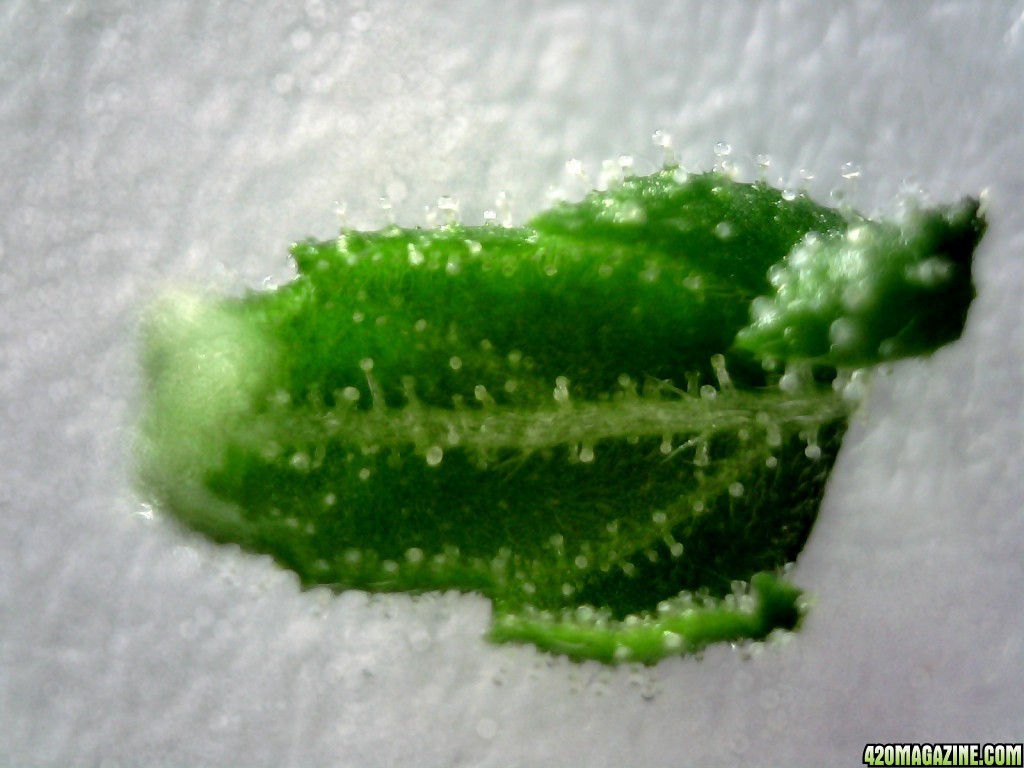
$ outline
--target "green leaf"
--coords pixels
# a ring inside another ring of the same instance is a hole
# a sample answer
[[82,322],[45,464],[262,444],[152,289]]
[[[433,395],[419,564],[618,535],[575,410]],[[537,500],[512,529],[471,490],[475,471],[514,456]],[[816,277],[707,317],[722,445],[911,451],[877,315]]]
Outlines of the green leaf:
[[[344,231],[337,239],[293,246],[298,278],[281,288],[224,300],[172,295],[155,307],[142,327],[147,406],[140,425],[138,473],[148,495],[185,524],[213,538],[270,554],[306,584],[382,591],[473,590],[492,598],[496,610],[491,639],[524,641],[580,659],[651,662],[719,640],[757,639],[798,624],[799,591],[772,575],[797,557],[813,522],[852,407],[841,386],[851,371],[835,369],[929,351],[959,336],[971,297],[970,256],[984,228],[975,204],[924,213],[905,227],[867,222],[759,184],[741,184],[715,173],[687,177],[670,168],[547,211],[522,228],[448,226],[433,230]],[[864,237],[862,253],[850,256],[850,243]]]

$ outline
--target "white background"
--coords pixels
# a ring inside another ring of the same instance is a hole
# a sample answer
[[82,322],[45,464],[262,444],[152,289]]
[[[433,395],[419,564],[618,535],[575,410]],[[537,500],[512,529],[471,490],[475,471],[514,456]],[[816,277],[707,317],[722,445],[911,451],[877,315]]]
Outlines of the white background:
[[[1024,2],[631,2],[166,2],[5,0],[0,12],[0,766],[160,766],[857,765],[866,742],[1021,740],[1024,736],[1024,480],[1022,249],[1024,237]],[[306,593],[266,559],[209,544],[148,513],[129,486],[130,427],[139,396],[134,330],[142,308],[170,284],[232,290],[289,277],[288,242],[336,232],[335,200],[347,201],[349,224],[374,227],[386,220],[377,198],[390,195],[399,223],[416,225],[441,194],[459,198],[464,219],[476,223],[502,189],[512,192],[519,221],[545,206],[548,186],[565,184],[564,161],[578,157],[595,177],[603,159],[629,153],[643,172],[661,161],[649,134],[669,130],[686,163],[709,166],[715,141],[731,142],[735,159],[752,174],[755,154],[772,154],[771,177],[796,185],[804,168],[815,198],[841,185],[867,210],[885,209],[902,186],[916,182],[939,202],[988,189],[991,226],[975,265],[979,293],[963,341],[926,360],[900,364],[878,382],[844,446],[818,524],[793,576],[817,601],[801,633],[751,654],[724,646],[642,671],[570,664],[524,648],[485,644],[489,604],[470,595],[420,599]],[[863,170],[853,186],[839,176],[845,161]]]

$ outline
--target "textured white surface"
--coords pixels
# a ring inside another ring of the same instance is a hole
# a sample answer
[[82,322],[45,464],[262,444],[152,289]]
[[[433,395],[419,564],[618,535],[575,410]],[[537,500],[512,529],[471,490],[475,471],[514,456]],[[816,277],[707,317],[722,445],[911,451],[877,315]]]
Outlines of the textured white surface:
[[[732,765],[859,765],[864,742],[1019,740],[1024,736],[1024,548],[1023,263],[1024,231],[1024,3],[542,2],[512,4],[420,2],[45,2],[6,0],[0,20],[0,766]],[[685,162],[711,164],[713,142],[727,139],[748,169],[755,153],[772,153],[772,174],[794,184],[802,167],[816,172],[809,189],[825,199],[847,160],[862,166],[856,197],[863,208],[884,207],[908,177],[943,201],[989,189],[991,227],[977,260],[979,294],[963,341],[928,360],[901,364],[882,380],[846,442],[821,517],[794,576],[817,600],[801,634],[746,658],[726,646],[642,671],[567,664],[524,649],[483,643],[489,606],[474,597],[390,598],[306,593],[267,560],[208,544],[146,514],[128,485],[129,427],[138,392],[132,335],[140,309],[167,284],[211,285],[226,290],[289,276],[284,248],[291,240],[334,231],[333,200],[347,200],[350,224],[380,224],[379,195],[391,196],[400,222],[414,224],[443,193],[460,198],[465,220],[476,221],[501,189],[511,190],[521,219],[544,205],[546,185],[565,182],[563,161],[578,156],[594,175],[604,158],[632,152],[641,171],[660,160],[648,138],[655,127],[670,130]]]

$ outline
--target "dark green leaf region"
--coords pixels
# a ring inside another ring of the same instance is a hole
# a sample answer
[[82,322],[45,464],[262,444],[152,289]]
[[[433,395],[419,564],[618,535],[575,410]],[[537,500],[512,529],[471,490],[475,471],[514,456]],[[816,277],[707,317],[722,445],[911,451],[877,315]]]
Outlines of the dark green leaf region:
[[853,405],[849,391],[866,366],[931,351],[959,337],[972,299],[971,258],[985,226],[976,201],[908,213],[896,222],[874,222],[759,183],[741,183],[719,173],[691,174],[671,166],[539,214],[524,227],[450,225],[432,229],[345,230],[334,240],[300,242],[291,248],[299,275],[281,288],[230,298],[174,294],[153,306],[141,328],[145,405],[139,429],[137,472],[146,495],[190,529],[273,558],[309,586],[385,591],[465,590],[493,600],[492,640],[524,642],[577,659],[650,663],[715,642],[755,639],[796,627],[801,617],[800,592],[781,576],[809,535]]

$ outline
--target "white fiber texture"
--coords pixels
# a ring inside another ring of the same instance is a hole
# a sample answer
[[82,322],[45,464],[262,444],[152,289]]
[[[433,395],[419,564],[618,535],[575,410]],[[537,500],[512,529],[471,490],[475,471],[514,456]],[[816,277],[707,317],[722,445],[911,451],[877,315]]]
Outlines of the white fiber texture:
[[[212,0],[5,0],[0,18],[0,766],[72,768],[91,766],[573,766],[859,765],[868,741],[1020,741],[1024,733],[1024,471],[1024,260],[1024,2],[522,2],[247,2]],[[886,211],[915,185],[939,203],[986,191],[990,227],[975,261],[978,292],[963,339],[928,359],[900,363],[878,378],[845,443],[815,530],[791,577],[814,599],[803,629],[785,641],[740,651],[724,645],[645,669],[570,663],[526,647],[488,645],[489,603],[475,596],[380,597],[299,590],[295,578],[268,560],[185,533],[140,500],[131,483],[131,428],[141,395],[136,342],[137,317],[166,289],[234,291],[289,279],[288,243],[337,233],[339,203],[350,226],[420,225],[442,195],[457,198],[463,220],[476,224],[506,189],[518,222],[547,205],[550,186],[580,194],[564,163],[574,158],[595,182],[604,160],[628,154],[641,174],[661,164],[655,129],[666,130],[687,166],[710,168],[716,142],[727,142],[742,175],[754,178],[759,154],[770,154],[769,178],[828,202],[834,188],[867,212]]]

